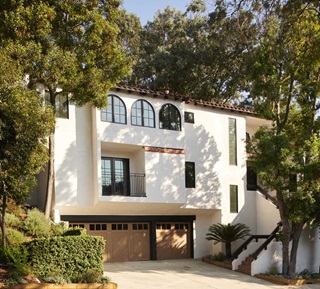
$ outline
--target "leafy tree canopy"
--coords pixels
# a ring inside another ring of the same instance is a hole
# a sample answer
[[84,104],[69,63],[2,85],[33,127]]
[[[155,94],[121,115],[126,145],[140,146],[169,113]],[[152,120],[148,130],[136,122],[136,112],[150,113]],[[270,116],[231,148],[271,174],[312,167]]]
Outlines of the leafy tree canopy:
[[[258,131],[252,139],[248,147],[251,154],[249,159],[264,185],[270,189],[275,191],[281,220],[283,227],[283,274],[294,278],[298,245],[302,230],[305,224],[310,224],[319,219],[320,193],[319,171],[320,165],[319,144],[320,72],[320,64],[319,60],[320,52],[320,33],[319,2],[313,1],[275,1],[263,11],[270,12],[265,14],[261,22],[260,39],[252,52],[252,68],[248,76],[251,87],[249,91],[252,103],[263,117],[273,120],[273,128],[264,128]],[[266,2],[261,1],[263,9]]]
[[115,22],[119,13],[119,0],[99,1],[94,0],[84,1],[53,1],[47,0],[25,1],[11,1],[3,0],[0,15],[0,40],[3,46],[8,40],[22,46],[24,50],[9,54],[13,58],[18,58],[24,67],[24,73],[30,76],[30,84],[42,84],[51,94],[52,104],[58,88],[70,94],[71,98],[76,104],[81,105],[92,103],[97,106],[106,106],[106,92],[127,73],[130,61],[118,40],[119,29]]
[[246,68],[245,62],[256,27],[249,18],[251,17],[247,11],[239,11],[232,17],[227,16],[227,4],[221,1],[217,1],[214,11],[209,13],[206,9],[205,1],[197,0],[191,2],[184,13],[168,6],[164,11],[160,11],[154,16],[154,20],[147,23],[140,31],[140,45],[135,51],[137,60],[129,77],[122,80],[122,84],[129,84],[155,90],[163,90],[168,89],[173,93],[185,95],[195,98],[223,102],[235,101],[240,97],[240,93],[245,85],[244,76]]
[[[36,91],[40,88],[48,93],[50,97],[50,103],[54,112],[57,94],[62,93],[66,94],[73,103],[80,106],[90,103],[98,107],[104,107],[107,103],[107,92],[129,71],[131,60],[128,49],[124,44],[126,37],[119,37],[119,25],[118,17],[123,15],[119,11],[120,0],[88,0],[84,1],[62,0],[21,0],[5,0],[1,2],[0,19],[0,47],[12,47],[5,52],[10,62],[15,60],[21,71],[20,81],[27,79],[28,87]],[[54,188],[54,128],[49,138],[49,158],[47,191],[45,212],[48,218],[51,213]]]
[[8,50],[13,51],[18,48],[12,45],[7,45],[9,46],[0,48],[0,199],[0,214],[1,218],[0,222],[2,233],[2,246],[5,246],[5,217],[7,202],[8,198],[19,204],[23,203],[36,183],[35,175],[39,172],[48,159],[47,146],[47,138],[54,125],[54,117],[50,108],[45,108],[37,92],[29,89],[26,85],[27,81],[23,81],[23,71],[18,61],[8,57]]

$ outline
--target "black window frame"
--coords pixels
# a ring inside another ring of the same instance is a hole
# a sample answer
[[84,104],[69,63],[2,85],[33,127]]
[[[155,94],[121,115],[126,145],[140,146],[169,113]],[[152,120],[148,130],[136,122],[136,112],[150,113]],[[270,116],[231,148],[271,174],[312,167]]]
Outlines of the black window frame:
[[193,124],[195,123],[194,114],[195,113],[191,112],[185,111],[184,114],[184,121],[185,123],[189,123]]
[[191,162],[187,161],[186,163],[185,161],[185,187],[188,188],[195,188],[196,181],[195,170],[195,162]]
[[[59,92],[55,95],[55,99],[54,112],[56,117],[59,118],[69,119],[69,100],[68,93],[61,91],[63,92]],[[45,100],[46,104],[48,104],[52,105],[50,99],[50,95],[49,91],[46,90],[45,93]],[[66,99],[62,101],[61,98],[63,97]]]
[[[118,96],[114,94],[109,94],[108,97],[108,104],[105,108],[101,109],[101,121],[106,122],[108,122],[120,124],[127,124],[127,109],[125,104],[123,100]],[[119,103],[122,104],[122,105],[124,109],[124,114],[116,113],[115,104],[115,99],[119,100]],[[124,122],[120,121],[116,121],[116,116],[120,115],[119,120],[122,116],[124,118]],[[111,120],[108,120],[108,116],[110,116],[111,114]],[[112,112],[107,111],[110,109],[111,111]],[[111,110],[110,107],[111,105]],[[105,118],[104,116],[105,114]]]
[[229,165],[233,165],[236,166],[238,165],[238,161],[237,142],[237,120],[234,118],[229,118],[228,124],[229,126]]
[[[133,103],[131,109],[131,125],[136,126],[141,126],[146,127],[155,128],[155,112],[153,107],[148,101],[141,99],[139,99]],[[138,118],[138,116],[134,116],[133,113],[134,109],[137,110],[139,109],[133,107],[139,103],[141,104],[140,108],[141,120],[141,125],[139,124],[135,124],[133,123],[133,119],[134,117]],[[149,119],[147,120],[151,119],[144,115],[145,109],[144,105],[146,105],[151,108],[152,114],[153,118],[153,122],[152,126],[150,125],[146,125],[146,120]]]
[[[181,131],[181,115],[179,110],[175,105],[168,103],[167,103],[163,105],[162,106],[159,112],[159,128],[162,129],[172,130],[177,131]],[[164,119],[165,116],[166,118],[165,111],[166,109],[167,111],[167,118],[169,119]],[[173,119],[176,118],[178,119]]]
[[[113,196],[117,195],[124,196],[130,196],[130,176],[129,159],[125,158],[113,157],[102,157],[101,160],[101,168],[102,190],[102,196]],[[122,187],[123,191],[122,193],[117,193],[117,188],[119,188],[119,184],[117,187],[116,176],[115,161],[119,161],[123,162],[123,183]],[[103,161],[106,160],[110,161],[111,172],[110,175],[110,180],[106,179],[105,182],[107,183],[111,182],[110,186],[104,185],[104,172],[105,168],[103,168]],[[108,186],[111,190],[111,192],[108,192]]]
[[[239,212],[238,195],[238,185],[233,185],[233,184],[229,186],[229,190],[230,204],[230,213],[237,213]],[[233,202],[233,198],[234,200],[236,202]]]

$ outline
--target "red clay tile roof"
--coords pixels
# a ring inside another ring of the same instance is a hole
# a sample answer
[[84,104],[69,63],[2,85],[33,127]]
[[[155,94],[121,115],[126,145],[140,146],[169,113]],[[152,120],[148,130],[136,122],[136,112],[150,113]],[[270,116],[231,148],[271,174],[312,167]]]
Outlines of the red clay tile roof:
[[200,105],[206,107],[210,107],[219,109],[223,109],[232,111],[241,112],[248,114],[252,114],[256,115],[257,113],[252,110],[244,108],[233,106],[221,104],[216,103],[202,100],[195,99],[177,94],[172,94],[170,93],[168,94],[163,91],[155,91],[136,87],[117,84],[113,89],[120,90],[125,90],[129,92],[130,93],[131,92],[138,93],[142,95],[149,95],[155,97],[161,96],[165,98],[176,100],[184,101],[187,103],[194,103],[194,105]]

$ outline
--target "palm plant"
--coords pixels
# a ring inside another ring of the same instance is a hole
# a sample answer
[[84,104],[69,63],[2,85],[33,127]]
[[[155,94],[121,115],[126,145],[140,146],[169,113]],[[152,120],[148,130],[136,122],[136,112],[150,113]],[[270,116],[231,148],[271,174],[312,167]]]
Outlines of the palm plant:
[[206,235],[206,239],[209,240],[213,240],[215,245],[216,244],[221,242],[225,243],[226,249],[226,258],[230,258],[231,256],[231,243],[239,239],[242,239],[247,236],[250,235],[250,229],[245,224],[239,223],[232,225],[230,223],[226,225],[225,224],[217,223],[219,224],[214,224],[209,227],[209,231]]

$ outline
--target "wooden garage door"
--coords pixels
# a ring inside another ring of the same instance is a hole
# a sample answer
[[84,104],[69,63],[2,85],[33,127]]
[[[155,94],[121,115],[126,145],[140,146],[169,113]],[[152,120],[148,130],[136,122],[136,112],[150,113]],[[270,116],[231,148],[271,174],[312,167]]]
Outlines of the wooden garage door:
[[95,236],[102,236],[106,240],[104,262],[110,262],[135,261],[150,260],[150,242],[149,223],[89,223],[91,224],[84,224],[88,234]]
[[157,254],[157,260],[172,259],[176,259],[191,258],[190,254],[189,233],[190,235],[189,228],[189,223],[156,223],[156,232]]

